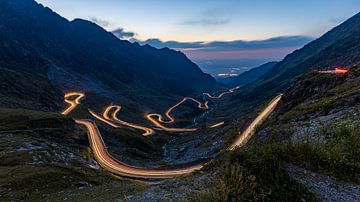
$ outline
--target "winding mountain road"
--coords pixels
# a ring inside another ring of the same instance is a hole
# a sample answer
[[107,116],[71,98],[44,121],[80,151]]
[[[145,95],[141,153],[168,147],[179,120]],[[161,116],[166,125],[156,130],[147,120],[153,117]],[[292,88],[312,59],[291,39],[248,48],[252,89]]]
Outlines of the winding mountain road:
[[238,137],[235,141],[228,149],[229,151],[233,150],[238,147],[240,147],[247,143],[248,141],[252,136],[255,132],[255,129],[265,121],[268,116],[272,113],[280,101],[283,95],[284,94],[279,94],[269,102],[269,103],[261,112],[251,123],[244,131],[244,132],[241,133],[240,132]]
[[137,178],[148,179],[162,179],[174,177],[180,175],[186,174],[202,168],[202,164],[192,166],[185,168],[163,169],[153,169],[141,168],[128,165],[117,160],[110,155],[107,150],[105,144],[99,131],[96,125],[93,121],[89,120],[76,120],[76,123],[83,125],[87,128],[89,140],[96,160],[102,167],[113,173],[121,176]]
[[[64,101],[69,104],[68,108],[66,108],[61,114],[63,115],[67,115],[73,110],[81,103],[81,98],[82,100],[85,96],[85,94],[84,93],[76,92],[72,92],[64,95]],[[75,97],[75,99],[68,99],[72,97]]]
[[203,93],[203,95],[208,96],[210,98],[215,99],[219,99],[223,97],[224,95],[235,92],[236,90],[240,88],[240,86],[237,86],[237,87],[230,89],[226,92],[224,92],[217,96],[213,96],[208,93]]
[[[165,115],[168,120],[164,120],[163,116],[160,114],[153,113],[145,115],[148,120],[159,129],[163,131],[175,133],[195,132],[199,128],[172,128],[162,125],[165,124],[174,123],[175,119],[170,115],[172,111],[187,101],[191,101],[198,104],[198,108],[203,109],[209,109],[208,100],[203,103],[193,98],[189,97],[185,97],[180,101],[166,110]],[[120,119],[117,116],[121,109],[121,106],[117,105],[109,105],[105,110],[101,116],[91,110],[88,111],[92,116],[101,121],[113,127],[117,128],[121,127],[116,123],[136,129],[144,131],[143,136],[146,136],[154,134],[154,130],[150,128],[136,124],[130,123]],[[220,124],[216,125],[209,128],[215,128],[220,126],[224,124]],[[114,109],[114,111],[110,117],[109,112]],[[236,89],[230,89],[229,92],[234,92]],[[222,97],[225,94],[221,94]]]
[[[199,170],[203,167],[203,163],[190,166],[186,167],[167,169],[151,169],[131,166],[117,160],[110,155],[107,150],[104,142],[102,138],[101,134],[96,125],[93,121],[89,120],[83,120],[77,119],[76,123],[83,125],[87,128],[89,140],[96,159],[101,166],[111,172],[118,175],[123,176],[136,178],[149,179],[159,179],[176,177],[177,176],[190,173],[194,171]],[[257,117],[249,126],[244,132],[239,134],[239,138],[227,149],[229,150],[233,150],[237,147],[244,145],[255,131],[256,127],[260,125],[273,111],[278,104],[282,97],[282,93],[273,99],[261,112]]]
[[[107,107],[103,113],[103,117],[107,120],[115,122],[129,127],[144,131],[143,136],[146,136],[154,134],[154,130],[150,128],[146,127],[140,125],[127,122],[117,118],[117,114],[120,112],[121,108],[121,106],[117,105],[111,105]],[[109,114],[112,109],[113,110],[113,114],[112,112],[111,117]]]

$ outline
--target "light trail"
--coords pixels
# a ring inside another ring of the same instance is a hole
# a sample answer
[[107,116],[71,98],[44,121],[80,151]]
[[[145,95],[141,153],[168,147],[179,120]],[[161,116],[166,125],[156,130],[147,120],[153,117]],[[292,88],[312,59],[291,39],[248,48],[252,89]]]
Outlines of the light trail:
[[339,74],[343,74],[348,73],[349,70],[345,68],[335,68],[334,72],[335,70],[335,73]]
[[[114,121],[123,125],[133,128],[141,130],[142,130],[145,132],[141,135],[145,136],[148,136],[154,134],[154,130],[146,127],[131,123],[127,122],[117,118],[117,114],[120,112],[121,108],[121,106],[117,105],[111,105],[107,107],[103,113],[103,117],[107,120],[112,121]],[[115,109],[110,118],[109,114],[112,109]]]
[[[83,93],[76,92],[72,92],[64,95],[64,101],[69,104],[68,108],[64,110],[61,114],[63,115],[67,115],[73,110],[81,103],[81,98],[82,100],[85,96],[85,94]],[[77,97],[73,100],[71,100],[68,98],[76,96]]]
[[[106,108],[103,113],[103,116],[98,115],[98,114],[91,110],[89,110],[89,112],[92,116],[101,121],[115,128],[121,128],[120,126],[112,122],[116,122],[123,125],[133,128],[145,131],[142,135],[144,136],[148,136],[149,135],[154,134],[154,130],[153,130],[149,128],[134,124],[118,119],[116,116],[121,109],[121,106],[113,105],[111,105]],[[115,108],[115,111],[113,112],[111,117],[109,116],[110,110],[114,108]]]
[[109,125],[115,128],[119,128],[121,127],[116,124],[112,123],[112,122],[107,120],[101,116],[97,114],[91,110],[89,110],[89,112],[92,116],[101,121],[108,124]]
[[[187,98],[184,98],[179,102],[168,109],[165,114],[169,121],[164,121],[162,115],[158,114],[149,114],[145,116],[148,120],[160,129],[164,131],[171,132],[179,133],[182,132],[193,132],[199,130],[196,128],[170,128],[163,125],[160,123],[173,123],[175,120],[170,114],[174,109],[182,104],[186,101],[189,100],[194,102],[197,103],[199,108],[203,109],[207,109],[209,108],[207,100],[204,104],[197,100],[193,98],[185,97]],[[146,127],[134,124],[118,119],[117,116],[116,116],[121,109],[121,106],[115,105],[110,105],[104,110],[103,115],[102,117],[94,112],[90,110],[89,109],[90,114],[100,121],[104,122],[113,127],[118,128],[120,127],[112,122],[115,122],[133,128],[145,131],[142,135],[147,136],[153,134],[154,134],[154,130]],[[109,114],[112,109],[115,109],[112,114],[111,117]],[[157,117],[157,120],[153,118],[153,117]]]
[[[197,164],[186,167],[166,169],[151,169],[131,166],[117,160],[108,153],[100,132],[95,123],[90,120],[75,120],[76,124],[84,125],[87,129],[89,141],[93,151],[96,160],[103,168],[114,174],[127,177],[147,179],[161,179],[170,178],[181,175],[190,173],[194,171],[199,170],[203,167],[204,163]],[[273,99],[267,106],[239,137],[227,150],[231,151],[237,147],[242,146],[248,141],[255,132],[257,126],[261,124],[273,111],[278,104],[282,97],[282,93]],[[160,122],[165,123],[170,123],[174,122],[174,118],[170,114],[172,110],[173,110],[187,100],[191,100],[197,103],[199,108],[208,109],[208,102],[202,103],[192,98],[184,98],[183,100],[168,109],[165,114],[170,121],[164,121],[160,114],[149,114],[145,117],[162,130],[173,132],[192,132],[199,129],[193,128],[168,128],[162,125]],[[115,121],[120,124],[145,131],[144,135],[149,135],[153,133],[152,129],[126,122],[117,118],[117,115],[121,109],[121,106],[113,105],[107,107],[101,116],[90,110],[89,113],[97,119],[102,121],[116,128],[121,127],[112,122]],[[71,105],[61,114],[66,115],[79,105],[81,100],[85,95],[81,93],[72,92],[74,93],[69,93],[64,96],[65,102]],[[218,127],[224,124],[224,121],[210,126],[210,128]],[[77,96],[73,101],[68,99],[73,96]],[[233,93],[237,88],[228,90]],[[115,109],[111,115],[109,115],[112,109]],[[157,121],[152,117],[157,117]],[[219,98],[225,94],[222,93]]]
[[[162,130],[169,132],[177,132],[175,133],[182,132],[193,132],[199,130],[196,128],[170,128],[163,125],[160,123],[167,123],[165,124],[172,123],[176,120],[169,114],[173,111],[173,110],[185,102],[189,100],[194,102],[198,104],[198,108],[203,109],[209,109],[208,102],[207,100],[204,104],[194,98],[186,97],[171,107],[165,112],[165,116],[167,117],[168,121],[166,121],[164,120],[162,115],[153,113],[145,115],[145,116],[149,121]],[[154,118],[155,116],[156,118],[156,119]]]
[[247,143],[248,141],[252,136],[255,132],[256,128],[263,123],[266,118],[272,113],[280,101],[283,95],[284,94],[279,94],[279,95],[272,99],[270,103],[268,104],[266,108],[262,110],[262,111],[250,125],[246,128],[244,132],[242,132],[236,140],[228,149],[230,151],[234,150],[235,148],[240,147]]
[[[139,178],[144,179],[162,179],[175,177],[181,175],[190,173],[194,171],[199,170],[204,166],[204,163],[197,164],[190,166],[182,168],[162,169],[153,169],[143,168],[131,166],[117,160],[110,155],[107,150],[105,144],[103,140],[100,132],[97,127],[95,123],[90,120],[75,120],[77,124],[84,125],[87,129],[90,144],[92,148],[95,158],[100,165],[105,169],[114,174],[127,177]],[[267,106],[247,128],[239,137],[227,150],[231,151],[238,147],[242,146],[248,141],[251,136],[255,131],[257,126],[261,124],[274,110],[278,104],[282,97],[282,93],[273,99]]]
[[327,74],[344,74],[348,73],[349,69],[340,67],[337,67],[337,68],[329,70],[319,70],[318,73]]
[[203,93],[203,95],[208,96],[210,98],[215,99],[219,99],[223,97],[224,95],[235,92],[236,90],[240,88],[240,86],[237,86],[237,87],[227,90],[229,91],[224,92],[217,96],[213,96],[208,93]]
[[[158,120],[162,120],[162,115],[158,114],[148,114],[144,116],[152,123],[159,128],[164,131],[177,133],[186,132],[194,132],[198,130],[197,128],[170,128],[165,126],[161,124]],[[152,118],[154,117],[157,117],[157,119]]]
[[164,131],[176,133],[189,132],[193,132],[199,130],[196,128],[170,128],[163,125],[160,123],[171,123],[175,122],[175,120],[170,114],[174,109],[182,104],[188,100],[192,101],[198,104],[198,108],[203,109],[209,109],[208,101],[207,100],[204,104],[194,98],[186,97],[179,102],[174,105],[167,110],[166,109],[165,116],[167,117],[168,121],[166,121],[164,120],[162,115],[160,114],[148,114],[144,116],[152,123],[159,128]]
[[164,121],[162,116],[158,114],[150,114],[153,116],[157,115],[156,116],[158,117],[158,121],[162,123],[173,123],[175,121],[173,117],[170,114],[175,108],[182,104],[186,101],[189,100],[194,102],[198,104],[198,108],[203,109],[209,109],[208,102],[207,100],[203,105],[200,101],[199,101],[193,98],[187,97],[184,98],[176,104],[169,108],[165,113],[165,115],[169,121]]
[[216,124],[209,126],[209,128],[216,128],[221,126],[226,122],[222,121],[224,122],[220,122]]
[[184,168],[162,169],[150,169],[138,167],[131,166],[117,160],[112,157],[108,152],[106,148],[105,144],[97,127],[95,123],[89,120],[75,120],[77,124],[83,125],[87,128],[89,140],[96,160],[102,167],[113,173],[121,176],[137,178],[150,179],[161,179],[170,178],[181,175],[190,173],[194,171],[199,170],[203,167],[203,164],[199,164],[191,166]]

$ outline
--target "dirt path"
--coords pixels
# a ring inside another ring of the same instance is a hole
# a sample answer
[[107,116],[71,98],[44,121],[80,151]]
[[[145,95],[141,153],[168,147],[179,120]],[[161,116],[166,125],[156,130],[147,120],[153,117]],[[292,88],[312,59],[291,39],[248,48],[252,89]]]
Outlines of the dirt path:
[[360,185],[352,184],[347,184],[336,182],[333,178],[310,171],[298,166],[292,164],[288,164],[285,168],[290,176],[292,178],[307,188],[312,192],[316,194],[318,197],[324,201],[360,201]]

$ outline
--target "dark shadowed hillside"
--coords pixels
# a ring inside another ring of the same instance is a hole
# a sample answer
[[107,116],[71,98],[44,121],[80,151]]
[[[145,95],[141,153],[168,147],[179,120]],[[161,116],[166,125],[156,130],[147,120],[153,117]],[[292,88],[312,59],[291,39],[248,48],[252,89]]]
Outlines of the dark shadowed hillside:
[[217,89],[217,83],[212,77],[204,73],[182,53],[165,48],[157,49],[150,46],[142,46],[138,44],[120,40],[112,34],[93,23],[79,19],[69,21],[32,0],[0,0],[0,65],[6,68],[14,70],[21,70],[47,77],[55,86],[60,86],[62,90],[82,90],[99,94],[115,99],[119,99],[119,95],[125,95],[130,92],[136,92],[131,99],[137,99],[140,94],[144,97],[150,99],[154,96],[179,95],[188,95],[210,90]]

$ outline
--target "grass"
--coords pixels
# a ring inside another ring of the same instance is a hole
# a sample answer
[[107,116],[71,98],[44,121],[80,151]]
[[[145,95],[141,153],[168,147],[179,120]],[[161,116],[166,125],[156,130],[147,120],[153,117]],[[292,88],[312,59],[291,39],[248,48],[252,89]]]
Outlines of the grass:
[[353,96],[358,97],[360,90],[359,88],[360,84],[360,79],[354,79],[331,88],[324,92],[323,92],[322,96],[313,99],[312,102],[305,102],[304,100],[298,105],[293,108],[281,116],[281,119],[287,121],[291,121],[291,118],[298,117],[306,116],[310,115],[314,113],[318,113],[324,115],[326,115],[332,110],[347,104],[349,105],[356,104],[356,100],[350,98]]
[[341,121],[324,125],[318,128],[318,135],[325,137],[325,140],[316,142],[304,139],[305,140],[295,143],[290,141],[270,142],[261,145],[252,143],[246,147],[237,149],[236,151],[224,154],[213,161],[204,168],[215,175],[209,192],[199,195],[195,200],[204,201],[312,201],[317,201],[316,197],[291,179],[283,168],[284,163],[293,163],[324,174],[332,176],[339,181],[354,183],[360,183],[360,125],[355,122]]
[[271,141],[263,146],[267,148],[268,151],[278,156],[281,160],[305,166],[319,172],[336,177],[338,180],[347,182],[360,183],[360,126],[358,122],[342,121],[336,121],[320,126],[317,130],[316,134],[307,134],[310,136],[315,137],[323,137],[324,141],[314,141],[314,139],[307,139],[306,137],[298,142],[292,142],[288,140],[278,141]]
[[[119,180],[115,181],[104,172],[82,167],[66,166],[44,166],[20,165],[22,166],[0,167],[0,179],[1,177],[0,187],[7,189],[7,194],[0,194],[0,201],[6,201],[11,199],[35,201],[42,200],[50,197],[53,201],[57,198],[72,198],[72,201],[80,201],[84,198],[91,199],[90,195],[95,198],[99,198],[104,191],[105,190],[100,190],[104,187],[113,189],[114,192],[110,193],[104,193],[108,197],[123,198],[125,189],[127,194],[144,191],[144,186],[138,183],[127,182],[126,184]],[[79,182],[85,182],[89,184],[81,189],[80,188]],[[94,189],[99,196],[95,196]]]
[[325,143],[316,144],[308,142],[302,142],[295,144],[287,143],[280,151],[285,159],[293,161],[299,164],[306,164],[316,170],[321,171],[334,176],[340,180],[358,183],[360,183],[360,127],[358,123],[340,122],[336,122],[328,125],[325,125],[319,128],[319,134],[325,137]]
[[318,201],[313,195],[300,185],[290,179],[286,172],[282,167],[282,162],[280,158],[272,152],[269,152],[267,147],[249,147],[239,149],[234,152],[224,154],[222,157],[211,162],[205,169],[215,174],[214,180],[208,193],[202,194],[198,196],[197,201],[304,201]]
[[34,130],[44,128],[59,128],[59,124],[60,125],[65,122],[70,121],[62,117],[58,113],[52,112],[47,112],[37,111],[22,109],[16,109],[0,108],[0,131],[15,130],[25,130],[30,129]]
[[[44,193],[48,194],[57,192],[63,190],[70,189],[76,187],[80,181],[85,181],[91,184],[97,185],[103,182],[105,178],[104,176],[99,176],[99,174],[89,169],[79,168],[74,167],[44,166],[21,165],[17,166],[10,166],[8,167],[4,166],[0,167],[1,186],[11,190],[16,199],[20,200],[40,197],[41,198]],[[3,197],[6,199],[6,196]]]

